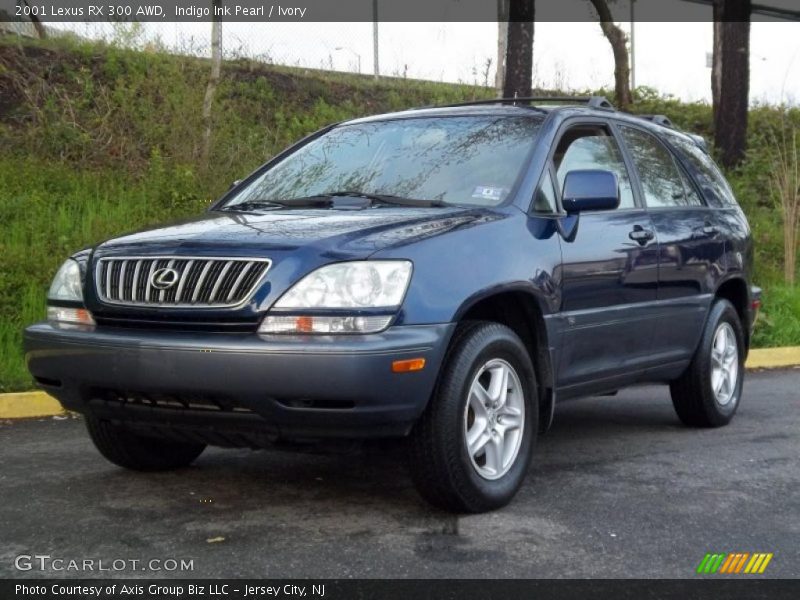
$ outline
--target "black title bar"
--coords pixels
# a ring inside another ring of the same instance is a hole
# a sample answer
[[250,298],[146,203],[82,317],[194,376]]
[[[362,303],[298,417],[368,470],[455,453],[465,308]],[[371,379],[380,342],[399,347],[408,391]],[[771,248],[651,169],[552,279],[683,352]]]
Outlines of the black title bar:
[[[489,22],[498,20],[497,1],[491,0],[219,0],[216,17],[223,20],[241,22],[364,22],[377,20],[383,22]],[[215,17],[213,0],[0,0],[0,21],[28,21],[33,18],[45,23],[50,22],[186,22],[209,21]],[[711,21],[714,15],[709,0],[616,0],[608,4],[615,21],[671,22]],[[535,0],[535,22],[595,21],[598,17],[589,0]],[[754,6],[753,19],[798,20],[800,16],[795,0],[764,0]]]
[[101,580],[56,580],[40,579],[0,580],[0,598],[7,600],[259,600],[275,598],[283,600],[307,599],[320,600],[356,600],[360,599],[415,600],[514,600],[531,599],[588,600],[612,598],[616,600],[676,599],[777,600],[800,598],[800,580],[779,580],[743,578],[672,580],[410,580],[205,580]]

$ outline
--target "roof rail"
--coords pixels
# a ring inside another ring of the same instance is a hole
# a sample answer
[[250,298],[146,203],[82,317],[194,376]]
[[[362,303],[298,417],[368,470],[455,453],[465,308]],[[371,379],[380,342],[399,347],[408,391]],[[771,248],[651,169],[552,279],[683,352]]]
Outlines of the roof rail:
[[500,98],[477,100],[444,105],[441,107],[454,107],[480,105],[526,103],[526,104],[554,102],[565,103],[584,103],[591,108],[615,111],[614,107],[604,96],[530,96],[528,97]]
[[614,112],[615,108],[612,103],[602,96],[591,96],[588,100],[589,107],[599,109],[610,110]]
[[639,117],[650,121],[656,124],[664,126],[670,128],[675,128],[675,127],[671,120],[667,117],[663,115],[634,115]]
[[697,134],[687,133],[688,136],[693,140],[695,144],[699,147],[707,154],[709,154],[709,150],[708,145],[706,139],[702,136]]

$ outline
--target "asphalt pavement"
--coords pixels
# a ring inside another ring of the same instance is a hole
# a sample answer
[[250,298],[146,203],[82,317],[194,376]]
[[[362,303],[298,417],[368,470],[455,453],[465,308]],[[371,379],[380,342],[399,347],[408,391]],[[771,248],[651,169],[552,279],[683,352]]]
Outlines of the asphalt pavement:
[[[0,577],[280,577],[284,578],[415,577],[526,577],[549,578],[582,577],[692,578],[706,552],[774,552],[764,577],[800,577],[800,369],[749,373],[740,410],[730,426],[713,430],[685,429],[675,417],[666,387],[638,387],[615,396],[575,400],[558,407],[553,429],[539,440],[532,470],[516,499],[506,509],[483,515],[455,516],[430,509],[414,492],[398,444],[379,443],[353,455],[330,456],[270,451],[208,449],[190,469],[169,473],[147,474],[127,472],[104,461],[93,449],[79,418],[0,422]],[[20,571],[14,566],[18,556],[46,555],[47,568]],[[107,571],[69,571],[70,561],[101,560]],[[167,560],[192,561],[192,571],[141,570],[175,565]]]

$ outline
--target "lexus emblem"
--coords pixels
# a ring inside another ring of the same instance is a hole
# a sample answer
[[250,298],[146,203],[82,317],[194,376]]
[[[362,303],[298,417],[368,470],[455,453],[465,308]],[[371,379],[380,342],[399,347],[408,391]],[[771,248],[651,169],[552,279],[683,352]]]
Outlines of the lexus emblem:
[[178,271],[172,268],[162,268],[153,272],[149,282],[152,287],[161,290],[169,289],[177,283],[180,277]]

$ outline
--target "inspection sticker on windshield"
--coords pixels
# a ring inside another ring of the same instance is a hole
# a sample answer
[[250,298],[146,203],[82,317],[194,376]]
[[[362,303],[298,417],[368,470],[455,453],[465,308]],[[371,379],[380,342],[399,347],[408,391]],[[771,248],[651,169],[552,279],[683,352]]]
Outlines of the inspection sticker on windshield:
[[476,186],[472,195],[473,198],[480,198],[488,200],[502,200],[508,192],[507,188],[491,186]]

